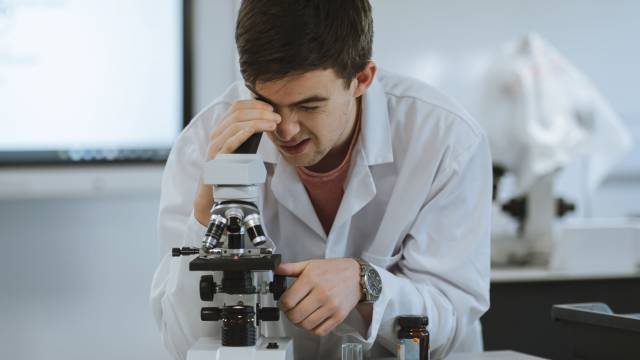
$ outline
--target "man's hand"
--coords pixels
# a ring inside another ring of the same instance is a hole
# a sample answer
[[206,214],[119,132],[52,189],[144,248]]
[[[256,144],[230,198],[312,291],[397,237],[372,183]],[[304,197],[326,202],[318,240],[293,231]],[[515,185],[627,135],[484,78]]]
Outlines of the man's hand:
[[[255,133],[267,131],[274,131],[281,120],[280,115],[274,112],[272,106],[264,102],[256,100],[244,100],[233,103],[222,119],[219,125],[209,135],[209,147],[207,156],[207,160],[211,160],[215,158],[217,154],[231,153],[237,149],[242,143]],[[204,185],[201,181],[194,202],[194,213],[197,220],[204,226],[208,225],[210,214],[210,210],[214,203],[212,185]]]
[[297,278],[291,287],[286,290],[280,299],[279,306],[291,322],[319,336],[325,336],[344,320],[350,312],[358,303],[361,297],[360,278],[360,265],[354,259],[348,258],[311,260],[297,263],[284,263],[275,269],[275,274],[283,275]]

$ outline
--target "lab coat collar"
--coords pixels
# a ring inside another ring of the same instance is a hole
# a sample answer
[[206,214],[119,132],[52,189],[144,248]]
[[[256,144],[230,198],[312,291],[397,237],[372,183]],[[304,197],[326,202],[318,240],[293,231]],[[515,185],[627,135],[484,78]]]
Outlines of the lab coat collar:
[[[332,226],[330,234],[327,234],[322,226],[304,186],[301,182],[294,166],[281,159],[276,166],[271,184],[271,189],[276,199],[295,216],[298,218],[323,239],[332,238],[331,234],[336,231],[340,231],[341,226],[346,223],[356,213],[372,200],[376,193],[375,183],[365,157],[362,139],[354,150],[353,162],[349,177],[344,185],[345,191],[337,213]],[[341,248],[346,244],[327,244],[327,249]]]
[[287,162],[281,157],[275,168],[271,184],[271,190],[277,200],[295,216],[299,218],[304,223],[322,238],[326,238],[326,234],[318,218],[304,186],[300,180],[295,167]]
[[[361,136],[362,148],[367,165],[374,165],[391,162],[393,161],[393,156],[391,136],[388,114],[387,101],[384,90],[378,80],[375,77],[373,83],[365,93],[362,99],[362,113]],[[265,162],[275,164],[283,160],[277,148],[267,136],[263,136],[259,146],[258,152],[262,157]],[[243,97],[251,99],[251,92],[242,85]]]
[[362,130],[361,134],[362,148],[367,165],[374,165],[391,162],[393,161],[393,156],[391,136],[388,113],[387,100],[384,90],[376,77],[371,85],[363,96],[362,103]]
[[[388,115],[387,101],[384,90],[375,77],[374,81],[362,98],[361,134],[355,149],[350,174],[344,186],[345,190],[341,203],[331,228],[331,232],[340,231],[341,226],[349,221],[356,213],[370,202],[375,196],[377,189],[369,166],[385,163],[392,162],[393,158],[392,146]],[[328,244],[327,248],[328,252],[332,248],[343,248],[347,244]],[[339,254],[327,253],[328,257],[339,256]],[[330,235],[330,241],[335,239]]]

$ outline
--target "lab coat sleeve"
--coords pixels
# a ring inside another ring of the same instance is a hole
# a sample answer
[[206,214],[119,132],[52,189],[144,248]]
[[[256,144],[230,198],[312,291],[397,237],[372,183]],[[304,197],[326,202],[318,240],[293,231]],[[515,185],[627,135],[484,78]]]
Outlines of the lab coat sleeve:
[[482,347],[479,318],[489,307],[490,261],[490,227],[492,182],[490,155],[486,138],[482,134],[474,145],[455,159],[436,176],[428,198],[423,205],[403,242],[400,260],[389,269],[373,264],[382,277],[383,290],[379,299],[374,304],[372,320],[366,332],[359,331],[364,337],[359,339],[371,347],[375,341],[393,352],[397,341],[394,319],[400,314],[424,314],[428,316],[433,358],[442,358],[452,351],[480,351]]
[[177,359],[185,359],[187,351],[199,337],[210,330],[211,325],[200,321],[199,316],[201,304],[198,294],[199,274],[187,271],[190,257],[171,257],[171,247],[198,246],[205,229],[193,216],[193,202],[204,162],[202,146],[206,139],[198,139],[195,134],[206,130],[202,129],[196,130],[197,125],[191,124],[177,140],[168,158],[163,176],[158,223],[158,230],[161,254],[161,261],[153,277],[150,296],[151,308],[161,334],[162,342],[170,354]]

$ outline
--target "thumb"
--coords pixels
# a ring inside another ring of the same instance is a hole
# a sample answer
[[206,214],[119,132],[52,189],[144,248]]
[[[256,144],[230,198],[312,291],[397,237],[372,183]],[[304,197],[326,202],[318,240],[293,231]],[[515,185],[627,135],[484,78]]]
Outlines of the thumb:
[[287,276],[294,277],[299,277],[308,265],[310,261],[301,261],[303,262],[289,263],[282,263],[274,270],[274,274]]

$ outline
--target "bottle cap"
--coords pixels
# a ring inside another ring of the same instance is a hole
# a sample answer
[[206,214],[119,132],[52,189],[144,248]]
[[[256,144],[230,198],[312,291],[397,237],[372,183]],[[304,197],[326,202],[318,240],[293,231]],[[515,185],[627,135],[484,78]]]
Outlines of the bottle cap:
[[423,315],[403,315],[397,317],[397,322],[399,326],[404,327],[420,327],[428,325],[428,317]]

